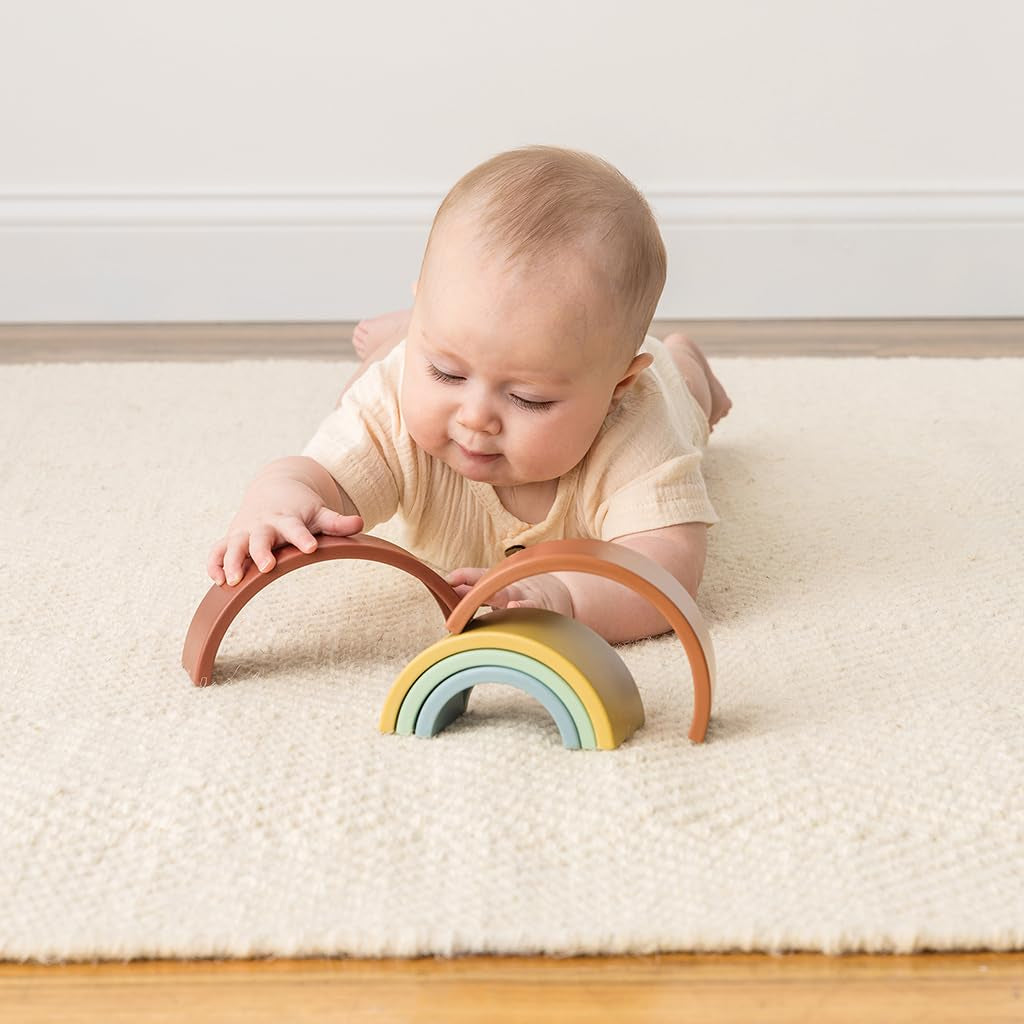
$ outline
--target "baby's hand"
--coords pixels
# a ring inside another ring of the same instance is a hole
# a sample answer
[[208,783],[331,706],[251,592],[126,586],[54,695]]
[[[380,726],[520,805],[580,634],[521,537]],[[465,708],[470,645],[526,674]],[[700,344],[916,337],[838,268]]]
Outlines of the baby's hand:
[[[542,608],[573,618],[574,612],[571,594],[566,584],[554,574],[549,573],[526,578],[498,591],[485,603],[489,608]],[[487,573],[489,569],[464,567],[449,573],[446,580],[455,590],[460,600]]]
[[270,572],[276,564],[273,549],[289,542],[307,554],[317,549],[316,533],[347,536],[360,532],[364,524],[361,517],[341,514],[325,506],[322,498],[313,488],[298,480],[283,476],[271,479],[257,480],[246,493],[241,508],[230,524],[226,536],[216,543],[208,554],[207,573],[216,584],[233,586],[241,580],[251,559],[262,572]]

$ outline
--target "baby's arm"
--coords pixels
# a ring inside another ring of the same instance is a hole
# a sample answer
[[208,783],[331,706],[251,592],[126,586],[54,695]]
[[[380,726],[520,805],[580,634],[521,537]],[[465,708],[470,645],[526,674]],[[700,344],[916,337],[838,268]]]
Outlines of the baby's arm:
[[[502,589],[488,600],[488,608],[533,607],[546,609],[570,616],[590,627],[610,643],[617,644],[662,634],[673,628],[647,599],[623,584],[588,573],[555,571],[530,577]],[[614,542],[651,558],[677,578],[695,600],[705,564],[707,524],[694,522],[617,537]],[[463,567],[446,576],[460,600],[490,570],[480,567]]]
[[[667,621],[647,599],[624,585],[599,576],[576,572],[556,572],[551,574],[560,579],[570,591],[575,618],[596,631],[609,643],[616,644],[662,634],[672,628]],[[699,521],[616,537],[615,543],[639,552],[661,565],[678,579],[695,600],[705,564],[707,545],[707,525]]]

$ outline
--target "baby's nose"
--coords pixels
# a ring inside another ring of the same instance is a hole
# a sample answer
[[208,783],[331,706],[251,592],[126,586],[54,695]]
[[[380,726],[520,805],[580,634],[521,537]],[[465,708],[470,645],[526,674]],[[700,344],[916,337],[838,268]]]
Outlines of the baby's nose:
[[499,426],[499,420],[486,398],[464,401],[460,407],[458,415],[458,421],[465,430],[483,433],[495,433]]

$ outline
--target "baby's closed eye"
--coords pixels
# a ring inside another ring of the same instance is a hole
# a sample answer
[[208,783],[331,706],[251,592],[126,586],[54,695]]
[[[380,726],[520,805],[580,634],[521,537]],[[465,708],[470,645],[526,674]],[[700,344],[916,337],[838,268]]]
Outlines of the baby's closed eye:
[[[509,394],[510,400],[519,407],[529,411],[545,411],[556,403],[550,401],[541,402],[524,399],[514,394]],[[441,371],[431,364],[428,364],[428,372],[435,379],[444,383],[456,384],[466,378],[459,376],[452,375]]]

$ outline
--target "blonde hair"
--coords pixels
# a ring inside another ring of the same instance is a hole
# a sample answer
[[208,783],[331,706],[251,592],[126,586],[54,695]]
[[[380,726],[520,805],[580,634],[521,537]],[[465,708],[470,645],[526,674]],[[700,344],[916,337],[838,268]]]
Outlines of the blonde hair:
[[539,270],[564,259],[568,247],[584,257],[620,310],[624,344],[631,345],[630,356],[635,355],[648,331],[666,280],[667,254],[650,205],[635,185],[607,161],[585,152],[551,146],[531,145],[497,154],[462,176],[446,195],[434,217],[423,258],[424,268],[437,227],[454,212],[468,212],[473,218],[486,256],[504,255],[506,262]]

